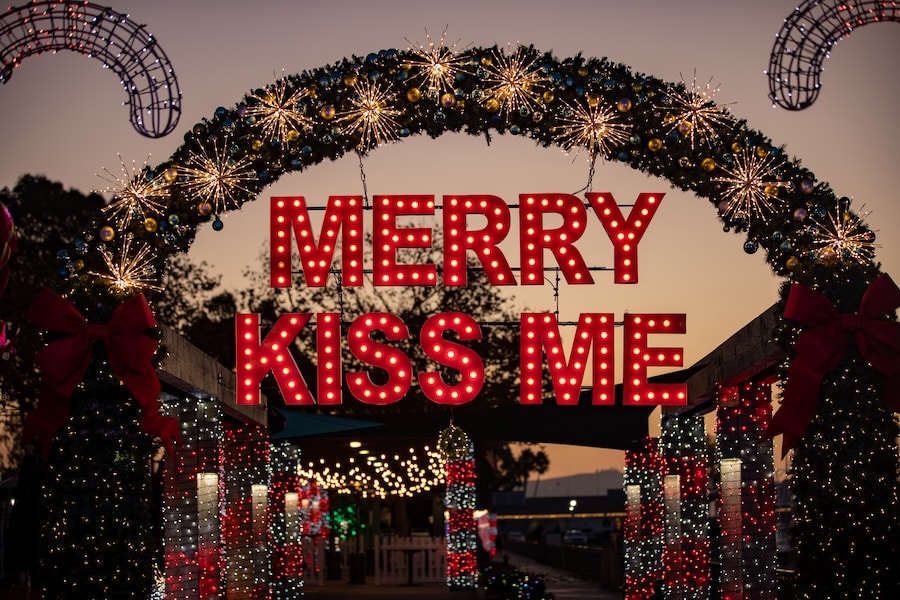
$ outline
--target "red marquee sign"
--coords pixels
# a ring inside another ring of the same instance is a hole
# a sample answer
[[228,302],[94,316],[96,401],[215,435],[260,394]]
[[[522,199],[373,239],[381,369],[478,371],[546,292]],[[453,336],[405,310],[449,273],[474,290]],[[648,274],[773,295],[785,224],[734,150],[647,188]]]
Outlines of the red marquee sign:
[[[346,340],[342,340],[340,316],[336,312],[282,314],[262,340],[258,313],[236,315],[237,399],[239,404],[259,404],[259,385],[271,371],[287,405],[342,404],[343,382],[351,394],[361,402],[380,406],[397,402],[407,394],[415,378],[426,398],[438,404],[458,405],[473,401],[484,384],[484,362],[474,350],[443,335],[451,331],[460,342],[482,339],[481,326],[470,316],[456,311],[431,315],[422,328],[419,339],[426,357],[461,374],[456,383],[447,383],[435,370],[415,374],[409,356],[388,342],[410,339],[410,332],[400,316],[380,312],[361,315],[350,324]],[[494,195],[443,196],[441,209],[444,238],[441,277],[437,264],[398,262],[398,250],[433,248],[432,228],[398,225],[400,217],[431,216],[439,209],[432,195],[375,195],[372,210],[372,279],[375,286],[465,286],[469,252],[477,258],[491,285],[518,285],[511,266],[500,246],[511,230],[510,205]],[[595,283],[577,244],[587,228],[588,208],[599,219],[614,249],[614,282],[620,284],[638,283],[638,246],[663,197],[661,193],[640,193],[626,218],[611,193],[586,193],[587,204],[575,195],[556,193],[519,195],[519,265],[521,285],[543,285],[545,251],[550,251],[567,283],[579,285]],[[562,342],[557,317],[551,313],[525,313],[521,315],[520,403],[541,404],[545,361],[558,405],[576,405],[589,366],[593,405],[614,405],[615,354],[613,329],[615,322],[612,313],[586,313],[579,315],[572,347],[567,351]],[[364,205],[362,196],[330,196],[317,242],[303,196],[271,198],[271,286],[288,288],[292,282],[294,240],[305,281],[311,287],[325,286],[338,252],[343,286],[362,286],[365,270],[363,224]],[[685,384],[649,384],[647,368],[683,366],[683,349],[649,346],[649,334],[685,334],[685,314],[627,314],[624,321],[623,403],[627,405],[684,405],[687,401]],[[318,398],[313,396],[289,350],[290,344],[315,316]],[[341,349],[344,343],[359,361],[388,373],[388,382],[375,384],[368,371],[343,372]],[[480,229],[468,229],[469,217],[480,217],[488,224]],[[559,227],[546,227],[547,215],[563,222]],[[388,343],[373,340],[373,332],[379,332]]]

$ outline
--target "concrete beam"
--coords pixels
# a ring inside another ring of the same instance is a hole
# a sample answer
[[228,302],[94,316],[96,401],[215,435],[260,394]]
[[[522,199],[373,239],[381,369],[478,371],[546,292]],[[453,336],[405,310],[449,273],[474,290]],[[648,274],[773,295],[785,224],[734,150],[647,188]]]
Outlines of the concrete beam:
[[170,327],[160,324],[162,335],[161,343],[168,352],[157,371],[160,381],[170,385],[189,395],[206,398],[213,397],[219,400],[225,413],[239,420],[267,425],[267,408],[265,404],[254,406],[237,405],[235,401],[235,374],[181,336]]

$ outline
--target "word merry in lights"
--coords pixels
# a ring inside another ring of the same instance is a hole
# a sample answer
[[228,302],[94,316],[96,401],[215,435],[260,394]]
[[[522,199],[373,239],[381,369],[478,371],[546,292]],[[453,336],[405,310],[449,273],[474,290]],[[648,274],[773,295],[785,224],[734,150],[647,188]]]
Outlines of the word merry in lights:
[[[259,385],[271,371],[287,405],[335,405],[343,403],[343,382],[352,396],[364,403],[383,406],[399,401],[410,391],[414,375],[410,357],[389,343],[411,338],[409,329],[400,317],[382,312],[363,314],[350,322],[345,342],[356,359],[388,374],[387,382],[376,384],[367,370],[343,373],[341,320],[338,312],[288,313],[280,316],[264,339],[260,339],[260,316],[254,313],[239,314],[236,319],[237,403],[247,405],[260,404]],[[527,405],[542,404],[544,355],[558,405],[576,405],[589,364],[592,378],[592,405],[615,404],[613,329],[613,313],[584,313],[579,316],[572,345],[568,352],[562,343],[557,316],[551,313],[522,313],[520,320],[520,403]],[[311,287],[323,287],[332,268],[339,239],[343,286],[361,286],[363,279],[363,202],[360,196],[331,196],[328,202],[317,244],[303,197],[273,197],[271,221],[272,245],[271,284],[280,288],[291,283],[291,232],[296,237],[304,278]],[[444,196],[443,285],[465,286],[468,251],[475,253],[490,283],[497,285],[515,285],[514,273],[499,246],[510,230],[510,207],[497,196]],[[570,194],[533,195],[520,195],[520,267],[523,284],[543,284],[544,250],[550,250],[568,283],[593,284],[589,270],[575,244],[586,228],[587,208],[581,200]],[[414,374],[425,397],[438,404],[462,405],[475,399],[484,385],[484,362],[475,351],[459,342],[483,339],[480,326],[471,316],[458,312],[443,312],[429,317],[421,329],[419,341],[427,358],[460,374],[450,383],[436,369]],[[434,196],[375,196],[373,211],[372,275],[376,286],[437,285],[438,265],[399,263],[397,251],[432,247],[432,229],[397,225],[397,217],[435,214]],[[648,367],[682,367],[683,349],[649,346],[649,334],[685,334],[685,314],[626,314],[624,322],[623,404],[628,405],[684,405],[687,401],[685,384],[648,382]],[[641,193],[626,219],[610,193],[587,193],[588,202],[604,226],[614,248],[616,283],[637,283],[637,246],[663,195]],[[315,315],[317,398],[313,396],[288,348]],[[483,216],[488,224],[482,229],[468,229],[467,217]],[[545,228],[544,217],[552,213],[563,219],[560,227]]]

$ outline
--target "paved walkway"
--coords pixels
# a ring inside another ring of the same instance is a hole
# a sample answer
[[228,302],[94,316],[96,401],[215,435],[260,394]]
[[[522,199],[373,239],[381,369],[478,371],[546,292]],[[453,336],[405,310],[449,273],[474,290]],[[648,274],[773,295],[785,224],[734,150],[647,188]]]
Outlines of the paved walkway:
[[[431,600],[484,600],[488,597],[483,590],[468,592],[450,592],[444,584],[423,584],[410,586],[396,585],[352,584],[345,581],[326,581],[323,586],[305,586],[305,596],[313,600],[381,599],[396,598]],[[623,596],[619,593],[603,589],[595,582],[584,579],[563,570],[539,564],[529,559],[516,555],[509,555],[509,562],[520,569],[543,577],[547,592],[553,594],[554,600],[621,600]]]

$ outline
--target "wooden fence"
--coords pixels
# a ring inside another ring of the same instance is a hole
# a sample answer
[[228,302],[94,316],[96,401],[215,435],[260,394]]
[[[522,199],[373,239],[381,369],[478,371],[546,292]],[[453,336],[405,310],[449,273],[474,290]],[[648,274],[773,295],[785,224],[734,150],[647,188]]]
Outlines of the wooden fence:
[[444,538],[422,537],[392,537],[379,537],[374,540],[374,577],[376,585],[433,582],[446,582],[446,542]]

